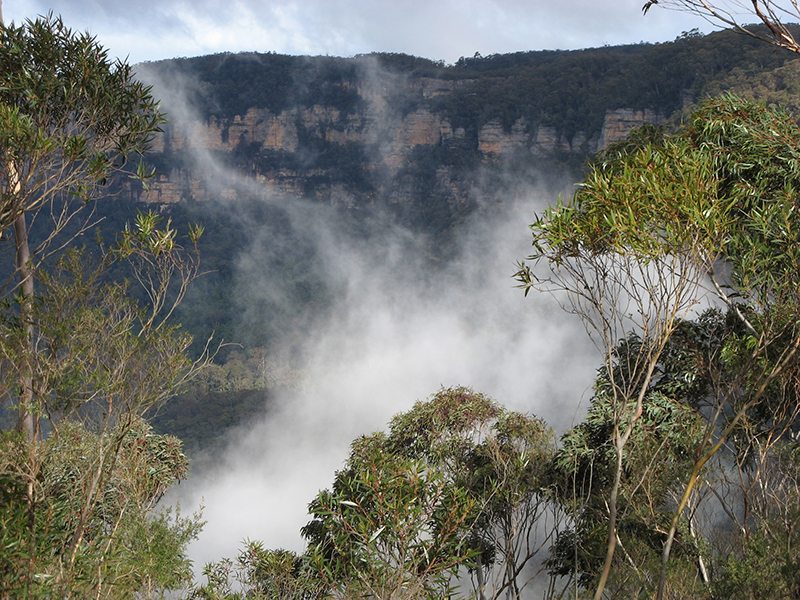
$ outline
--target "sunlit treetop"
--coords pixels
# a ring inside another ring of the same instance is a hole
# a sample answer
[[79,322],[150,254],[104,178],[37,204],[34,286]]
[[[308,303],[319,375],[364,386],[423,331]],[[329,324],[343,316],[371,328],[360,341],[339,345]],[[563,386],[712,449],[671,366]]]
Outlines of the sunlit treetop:
[[[706,268],[723,259],[731,269],[735,286],[758,295],[775,292],[800,265],[800,225],[795,204],[800,184],[800,128],[785,111],[728,95],[703,103],[677,132],[670,134],[650,128],[602,152],[591,165],[585,180],[569,200],[561,202],[538,216],[532,226],[534,252],[530,259],[556,265],[561,261],[612,253],[633,256],[644,262],[682,253]],[[525,287],[536,283],[530,268],[522,264],[518,277]]]
[[0,232],[4,231],[20,214],[36,209],[58,196],[74,196],[88,201],[119,172],[127,172],[140,176],[145,176],[142,166],[129,166],[129,159],[147,150],[163,119],[149,87],[136,80],[131,66],[123,61],[110,59],[106,50],[88,33],[75,33],[53,14],[20,24],[0,25],[0,151],[3,167],[0,171]]

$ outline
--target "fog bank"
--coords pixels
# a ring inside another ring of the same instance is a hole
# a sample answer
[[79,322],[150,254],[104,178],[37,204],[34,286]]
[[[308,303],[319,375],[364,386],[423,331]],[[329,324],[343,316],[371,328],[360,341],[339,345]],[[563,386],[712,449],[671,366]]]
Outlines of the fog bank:
[[[597,365],[581,325],[546,296],[532,295],[525,299],[511,277],[516,261],[528,252],[529,242],[526,224],[544,201],[532,193],[490,214],[486,210],[461,231],[458,259],[433,272],[424,270],[423,246],[405,231],[389,229],[369,243],[340,236],[329,219],[317,219],[312,204],[293,215],[320,244],[321,267],[334,294],[332,307],[321,319],[311,314],[286,343],[302,349],[301,382],[296,391],[282,395],[262,420],[242,426],[229,441],[223,455],[202,463],[215,466],[193,475],[178,487],[175,499],[187,510],[203,504],[207,526],[190,551],[198,567],[207,561],[234,555],[243,538],[262,539],[267,546],[303,550],[298,529],[307,522],[306,506],[318,490],[330,484],[336,469],[341,468],[353,438],[384,428],[390,417],[445,386],[466,385],[485,393],[510,408],[537,414],[562,431],[579,416]],[[249,293],[259,289],[258,256],[242,256],[238,262]],[[265,293],[280,294],[280,283],[268,278],[260,282]]]

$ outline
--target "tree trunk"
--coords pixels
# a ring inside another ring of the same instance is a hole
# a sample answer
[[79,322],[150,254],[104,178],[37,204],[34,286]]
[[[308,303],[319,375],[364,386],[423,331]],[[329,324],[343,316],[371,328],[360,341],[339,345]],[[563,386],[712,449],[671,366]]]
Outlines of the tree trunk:
[[[34,440],[38,431],[33,415],[33,321],[32,317],[34,294],[34,281],[31,266],[31,256],[28,238],[26,218],[22,211],[14,222],[15,246],[15,264],[19,281],[19,317],[23,328],[25,340],[24,356],[19,362],[19,412],[17,428],[29,441]],[[6,172],[7,184],[14,196],[19,194],[21,186],[17,169],[13,159],[6,163]],[[0,25],[2,25],[2,8],[0,4]]]
[[509,510],[506,514],[505,557],[506,577],[508,584],[507,598],[511,600],[519,600],[520,596],[520,591],[517,584],[515,569],[516,566],[515,561],[514,542],[516,537],[516,532],[513,526],[512,518]]
[[[19,406],[18,429],[30,442],[38,436],[38,427],[33,414],[33,328],[32,315],[34,295],[34,284],[27,230],[26,219],[24,213],[18,216],[14,223],[16,260],[16,265],[20,283],[19,294],[20,319],[22,324],[25,338],[25,356],[19,365]],[[13,165],[9,165],[9,174],[14,173]]]
[[34,291],[33,277],[30,266],[30,254],[25,217],[23,213],[14,221],[16,260],[16,264],[20,282],[20,318],[25,333],[26,356],[19,366],[20,371],[19,380],[20,388],[18,430],[23,433],[28,440],[33,440],[38,428],[34,426],[33,409],[32,353],[33,332],[32,313],[32,307]]
[[[16,263],[20,281],[20,319],[23,324],[25,333],[28,358],[20,367],[19,386],[20,384],[19,411],[17,429],[30,441],[35,439],[38,428],[34,424],[32,409],[33,400],[31,356],[33,331],[32,316],[32,307],[34,292],[33,277],[30,266],[30,252],[25,215],[23,211],[14,222]],[[20,180],[13,160],[7,164],[6,176],[15,195],[20,192]],[[2,6],[2,0],[0,0],[0,26],[4,25]]]
[[[603,568],[593,598],[595,600],[599,600],[602,598],[610,573],[617,543],[617,503],[619,490],[621,482],[622,466],[624,442],[617,441],[616,448],[616,466],[613,483],[608,502],[609,520],[608,539],[605,559]],[[616,431],[616,437],[619,438],[619,433]]]
[[481,555],[478,553],[477,560],[477,567],[476,571],[478,588],[478,600],[486,600],[485,591],[485,578],[483,570],[484,567]]

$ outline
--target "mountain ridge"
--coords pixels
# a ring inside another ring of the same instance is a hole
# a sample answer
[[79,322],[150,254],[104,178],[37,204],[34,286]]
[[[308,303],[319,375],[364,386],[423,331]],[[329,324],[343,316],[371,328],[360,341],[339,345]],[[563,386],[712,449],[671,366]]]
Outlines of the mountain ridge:
[[548,183],[546,174],[561,171],[576,179],[586,158],[641,125],[668,123],[712,88],[727,81],[735,71],[745,78],[782,68],[793,56],[729,31],[700,36],[690,31],[674,42],[564,51],[540,51],[459,59],[454,65],[404,55],[380,53],[349,58],[289,56],[267,53],[222,54],[141,64],[145,79],[183,99],[181,108],[165,105],[171,121],[155,141],[151,160],[161,174],[149,190],[130,189],[131,198],[160,205],[236,197],[236,186],[209,185],[192,154],[204,152],[250,180],[266,194],[306,198],[352,210],[379,204],[394,210],[400,219],[418,225],[412,213],[436,207],[434,222],[440,228],[476,206],[476,189],[481,196],[492,192],[480,183],[487,173],[509,168],[535,184]]

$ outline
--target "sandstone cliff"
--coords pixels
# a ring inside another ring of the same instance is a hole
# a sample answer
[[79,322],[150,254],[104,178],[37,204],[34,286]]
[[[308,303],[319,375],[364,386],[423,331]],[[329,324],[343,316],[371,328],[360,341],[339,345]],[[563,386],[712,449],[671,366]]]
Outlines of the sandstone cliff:
[[665,121],[665,117],[650,109],[637,110],[626,108],[621,109],[611,110],[606,113],[606,115],[600,135],[598,149],[606,148],[609,144],[625,139],[631,130],[644,124],[660,124]]
[[[276,162],[263,161],[250,173],[256,181],[270,191],[296,195],[309,195],[324,200],[343,193],[346,188],[340,181],[334,186],[323,181],[335,177],[335,168],[321,167],[307,161],[308,147],[324,145],[336,153],[336,148],[361,148],[363,159],[360,168],[364,175],[377,174],[390,179],[396,176],[413,162],[416,149],[435,149],[459,145],[463,151],[475,153],[481,164],[491,165],[513,156],[525,158],[535,167],[538,158],[571,155],[583,157],[625,137],[632,129],[646,123],[660,124],[665,118],[653,110],[613,109],[607,111],[600,131],[578,132],[569,137],[552,126],[534,125],[521,116],[507,130],[497,118],[475,127],[476,133],[469,135],[464,126],[455,126],[447,117],[423,107],[406,114],[386,117],[375,110],[344,114],[332,106],[314,105],[288,109],[275,114],[266,109],[254,107],[229,119],[211,117],[202,121],[188,121],[170,125],[156,140],[154,152],[170,154],[202,150],[229,154],[246,152],[257,155],[278,155],[284,159]],[[146,202],[169,203],[190,199],[200,201],[207,200],[211,188],[204,183],[204,174],[174,169],[160,176],[140,198]],[[449,181],[442,187],[452,202],[460,202],[459,171],[445,164],[437,167],[437,179]],[[409,184],[384,186],[394,202],[407,200]],[[425,95],[448,93],[449,86],[425,83],[421,88]],[[312,176],[321,180],[317,188],[307,190],[305,183]],[[229,189],[222,194],[228,196],[236,193]],[[296,167],[286,167],[287,161]]]
[[167,113],[175,117],[156,141],[154,160],[161,174],[148,191],[133,192],[140,199],[155,203],[232,198],[244,192],[298,196],[353,208],[376,203],[400,207],[410,203],[440,211],[469,205],[474,195],[503,197],[505,191],[496,186],[526,176],[528,182],[570,169],[569,177],[580,178],[580,164],[593,153],[626,136],[636,125],[665,122],[709,91],[720,91],[741,80],[741,73],[774,70],[775,87],[786,79],[786,70],[780,70],[790,57],[726,32],[704,36],[685,36],[669,44],[611,47],[565,52],[532,52],[461,59],[452,65],[400,54],[375,54],[351,58],[282,56],[273,54],[223,54],[151,64],[147,69],[164,96]]

